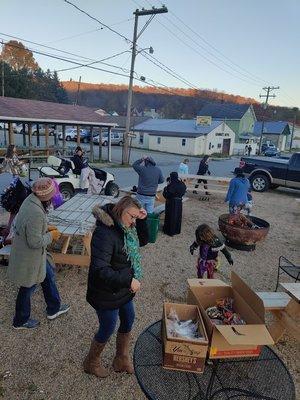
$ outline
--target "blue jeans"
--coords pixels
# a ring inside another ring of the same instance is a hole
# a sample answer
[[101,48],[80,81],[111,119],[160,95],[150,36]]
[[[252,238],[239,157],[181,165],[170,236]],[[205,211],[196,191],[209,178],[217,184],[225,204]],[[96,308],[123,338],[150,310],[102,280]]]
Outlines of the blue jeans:
[[135,313],[133,304],[132,300],[117,309],[107,310],[109,309],[100,309],[96,310],[98,316],[99,322],[99,329],[95,336],[95,340],[98,342],[103,343],[107,342],[112,334],[114,333],[116,327],[118,316],[120,320],[120,324],[118,332],[123,333],[127,333],[131,331],[135,317]]
[[149,213],[153,213],[154,208],[155,196],[145,196],[137,193],[136,198],[142,206],[147,212],[149,215]]
[[[55,281],[55,277],[53,269],[50,263],[47,260],[46,269],[46,275],[45,280],[41,284],[44,296],[45,301],[47,306],[46,311],[48,315],[52,315],[56,313],[60,308],[61,301]],[[17,327],[22,325],[28,321],[30,317],[31,309],[31,296],[35,289],[37,285],[34,285],[30,287],[20,287],[19,291],[17,296],[16,303],[15,315],[13,321],[13,325]]]

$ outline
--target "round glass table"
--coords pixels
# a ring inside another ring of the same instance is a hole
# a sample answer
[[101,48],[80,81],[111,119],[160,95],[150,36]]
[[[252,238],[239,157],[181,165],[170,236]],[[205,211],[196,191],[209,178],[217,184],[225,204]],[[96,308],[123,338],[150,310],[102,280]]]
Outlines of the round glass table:
[[253,399],[276,400],[295,400],[295,387],[292,377],[284,364],[272,349],[265,346],[258,358],[223,359],[211,361],[207,363],[203,374],[167,370],[162,368],[161,320],[149,326],[139,337],[134,348],[134,369],[139,384],[147,399],[158,400],[226,400],[230,399],[245,400]]

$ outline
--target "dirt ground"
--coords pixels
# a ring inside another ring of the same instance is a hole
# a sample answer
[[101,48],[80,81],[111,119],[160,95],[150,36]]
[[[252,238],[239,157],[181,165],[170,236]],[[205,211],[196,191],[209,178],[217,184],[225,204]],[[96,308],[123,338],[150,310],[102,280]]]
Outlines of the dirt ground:
[[[48,321],[45,317],[45,307],[40,289],[34,294],[32,304],[32,317],[39,319],[42,323],[38,329],[30,331],[14,331],[11,325],[14,309],[16,290],[7,280],[6,267],[0,265],[0,398],[11,400],[23,399],[38,400],[137,400],[145,399],[134,376],[122,375],[112,372],[107,379],[101,380],[83,373],[81,364],[97,326],[96,314],[85,300],[87,269],[75,267],[65,267],[57,273],[57,280],[62,300],[71,304],[70,312],[54,321]],[[141,292],[136,297],[136,321],[133,333],[133,343],[143,329],[161,317],[163,299],[184,302],[187,290],[186,279],[196,276],[195,266],[196,256],[189,255],[189,246],[194,239],[194,230],[199,223],[210,223],[217,231],[217,216],[228,210],[221,197],[212,199],[208,202],[201,202],[194,198],[185,203],[182,230],[182,234],[171,238],[160,233],[157,242],[142,249],[144,270],[144,278]],[[280,254],[299,262],[299,227],[300,205],[295,199],[300,195],[291,191],[277,190],[268,193],[254,194],[254,214],[268,221],[271,225],[270,232],[265,242],[259,245],[253,253],[232,250],[234,261],[233,269],[255,290],[272,292],[275,288],[278,260]],[[300,346],[292,337],[286,335],[274,348],[285,363],[293,376],[299,400],[300,396]],[[104,352],[104,364],[111,365],[113,357],[115,337],[111,339]],[[228,281],[230,276],[230,267],[222,255],[221,278]]]

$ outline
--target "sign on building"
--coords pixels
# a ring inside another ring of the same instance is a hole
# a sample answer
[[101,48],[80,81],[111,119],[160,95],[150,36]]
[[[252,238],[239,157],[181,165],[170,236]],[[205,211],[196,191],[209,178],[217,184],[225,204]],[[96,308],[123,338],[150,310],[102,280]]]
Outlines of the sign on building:
[[206,126],[210,126],[212,121],[212,117],[210,116],[197,116],[196,119],[196,125],[199,126],[197,125]]

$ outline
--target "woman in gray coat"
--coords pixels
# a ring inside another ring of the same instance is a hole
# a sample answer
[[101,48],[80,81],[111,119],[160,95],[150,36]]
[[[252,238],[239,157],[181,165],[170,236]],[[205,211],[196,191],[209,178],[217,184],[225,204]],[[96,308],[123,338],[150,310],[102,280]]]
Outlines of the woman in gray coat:
[[69,310],[69,305],[61,305],[60,297],[56,286],[53,269],[50,260],[47,256],[47,247],[53,240],[57,240],[60,236],[60,232],[54,227],[48,227],[46,213],[51,203],[51,199],[55,193],[55,187],[51,178],[40,178],[34,184],[32,189],[33,193],[26,198],[22,205],[16,218],[15,227],[15,232],[10,257],[8,269],[8,275],[11,281],[19,287],[16,303],[16,309],[12,327],[16,329],[36,328],[39,324],[38,320],[30,319],[31,305],[31,296],[34,291],[37,284],[41,283],[45,300],[47,306],[46,310],[48,319],[53,319]]

